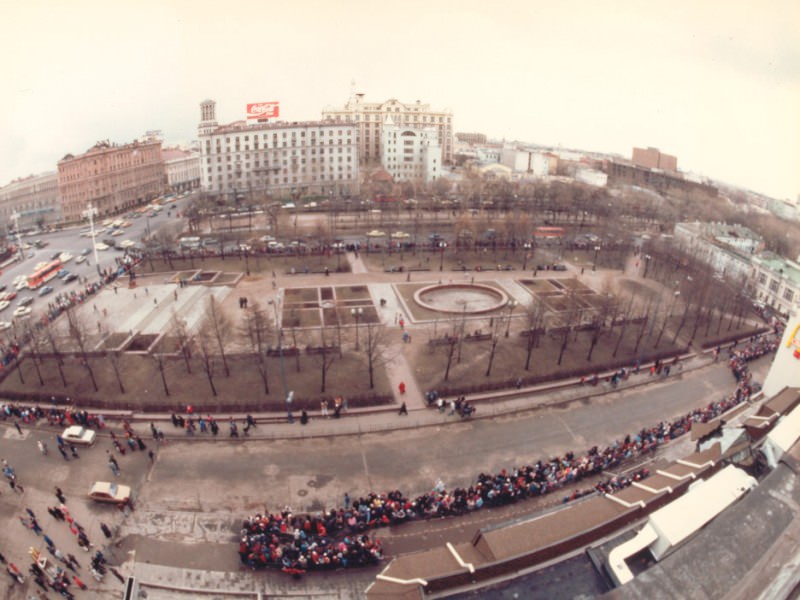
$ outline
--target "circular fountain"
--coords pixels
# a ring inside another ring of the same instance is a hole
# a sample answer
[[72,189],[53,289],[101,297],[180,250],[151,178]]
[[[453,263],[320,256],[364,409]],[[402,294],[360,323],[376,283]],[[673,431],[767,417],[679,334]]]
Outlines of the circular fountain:
[[453,314],[480,314],[494,311],[506,305],[508,301],[508,297],[506,293],[496,288],[480,284],[435,284],[417,290],[414,295],[415,302],[426,309],[438,312]]

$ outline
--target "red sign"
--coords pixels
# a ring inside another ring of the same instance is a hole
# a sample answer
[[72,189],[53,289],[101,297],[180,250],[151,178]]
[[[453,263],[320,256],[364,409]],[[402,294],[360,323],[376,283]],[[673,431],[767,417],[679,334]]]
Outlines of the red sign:
[[261,119],[274,118],[279,116],[279,102],[275,101],[276,102],[264,102],[247,104],[247,119]]

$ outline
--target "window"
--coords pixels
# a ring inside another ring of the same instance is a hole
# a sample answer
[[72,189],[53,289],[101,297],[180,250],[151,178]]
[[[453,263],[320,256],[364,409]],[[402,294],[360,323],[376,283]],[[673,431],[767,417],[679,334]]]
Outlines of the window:
[[795,292],[791,289],[788,288],[784,290],[783,297],[786,301],[791,302],[793,301],[794,293]]
[[776,293],[778,292],[780,287],[780,283],[778,280],[772,279],[769,284],[769,288],[771,292]]

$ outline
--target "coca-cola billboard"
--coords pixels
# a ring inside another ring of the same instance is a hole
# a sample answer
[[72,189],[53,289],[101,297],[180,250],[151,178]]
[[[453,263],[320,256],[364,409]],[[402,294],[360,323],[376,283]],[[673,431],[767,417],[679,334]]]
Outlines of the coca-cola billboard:
[[251,103],[247,104],[247,119],[260,119],[275,118],[279,116],[279,102],[275,101],[276,102],[269,102]]

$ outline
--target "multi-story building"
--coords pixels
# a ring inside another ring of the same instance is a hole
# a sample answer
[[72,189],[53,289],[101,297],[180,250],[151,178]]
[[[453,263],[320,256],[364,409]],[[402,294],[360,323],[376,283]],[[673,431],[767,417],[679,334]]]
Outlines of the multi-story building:
[[392,177],[395,182],[408,181],[422,181],[426,183],[434,181],[441,175],[442,161],[442,151],[438,138],[437,128],[423,128],[403,127],[399,126],[389,117],[382,130],[382,164],[384,168]]
[[20,231],[35,228],[39,228],[58,223],[63,220],[58,184],[58,177],[57,172],[53,171],[37,175],[33,175],[15,180],[0,189],[0,220],[10,230],[18,224]]
[[453,133],[452,110],[432,110],[429,104],[422,104],[419,100],[412,104],[402,103],[395,99],[391,99],[384,102],[363,102],[363,94],[355,94],[342,108],[328,107],[322,111],[322,120],[353,124],[357,127],[360,163],[366,165],[376,165],[381,162],[382,142],[382,130],[387,117],[391,117],[393,123],[398,126],[419,129],[436,128],[442,151],[442,159],[445,165],[453,164]]
[[684,178],[681,173],[644,167],[619,159],[607,160],[602,163],[602,170],[608,174],[608,181],[610,185],[624,184],[635,185],[651,189],[663,194],[695,194],[713,198],[717,197],[718,189],[713,185]]
[[558,166],[558,157],[551,153],[535,150],[514,145],[505,145],[502,149],[500,159],[500,163],[511,168],[515,173],[523,173],[537,177],[544,177],[555,174]]
[[201,165],[201,160],[200,153],[182,149],[177,148],[166,148],[162,149],[162,156],[164,160],[167,184],[172,192],[181,192],[194,189],[200,187]]
[[701,261],[709,265],[717,275],[736,282],[743,282],[751,279],[753,267],[752,261],[754,254],[762,250],[764,246],[763,239],[754,232],[743,226],[734,224],[716,223],[684,222],[675,224],[674,233],[675,243],[682,247]]
[[201,185],[206,192],[225,198],[239,198],[247,194],[260,193],[289,196],[348,196],[357,193],[359,184],[358,129],[354,123],[328,121],[322,122],[261,122],[251,123],[240,121],[221,126],[217,126],[213,100],[201,103],[201,121],[199,128],[201,159]]
[[632,162],[639,166],[651,169],[658,169],[668,171],[677,171],[677,157],[670,155],[661,153],[658,149],[651,147],[646,148],[634,148],[632,154]]
[[773,309],[784,317],[795,311],[800,310],[800,264],[782,257],[770,252],[765,252],[753,259],[753,277],[752,284],[755,300]]
[[112,215],[149,202],[164,192],[166,183],[161,141],[136,141],[122,146],[105,141],[99,142],[85,153],[79,156],[67,155],[58,163],[58,186],[61,197],[64,220],[73,222],[80,221],[90,203],[99,216]]

